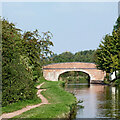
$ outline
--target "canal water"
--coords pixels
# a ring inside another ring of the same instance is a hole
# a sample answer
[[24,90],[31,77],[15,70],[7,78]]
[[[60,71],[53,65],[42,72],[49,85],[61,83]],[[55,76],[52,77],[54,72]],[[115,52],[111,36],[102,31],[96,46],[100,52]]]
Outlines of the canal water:
[[99,85],[95,84],[89,85],[85,83],[80,83],[82,84],[68,84],[65,89],[70,92],[74,94],[75,94],[76,97],[78,101],[80,100],[84,101],[82,103],[78,103],[78,105],[82,105],[84,107],[82,108],[78,108],[76,113],[76,117],[74,118],[119,118],[120,120],[120,88],[113,87],[105,85]]

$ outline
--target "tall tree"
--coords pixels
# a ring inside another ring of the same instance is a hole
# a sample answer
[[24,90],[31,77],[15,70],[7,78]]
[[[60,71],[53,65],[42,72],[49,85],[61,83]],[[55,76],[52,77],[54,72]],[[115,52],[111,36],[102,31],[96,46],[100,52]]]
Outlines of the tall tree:
[[116,30],[114,31],[118,30],[119,26],[120,28],[120,15],[117,20],[115,26],[114,24],[114,29],[112,30]]
[[3,19],[2,22],[2,81],[2,90],[3,94],[2,99],[3,102],[2,103],[3,106],[16,102],[20,100],[31,99],[35,97],[36,96],[34,84],[38,77],[40,77],[41,67],[45,58],[52,54],[52,51],[50,51],[50,46],[53,46],[53,44],[50,40],[52,37],[51,33],[49,31],[44,33],[42,37],[39,34],[37,30],[36,30],[32,32],[29,31],[25,32],[22,36],[21,30],[16,28],[14,24],[7,21],[8,20]]
[[21,41],[22,36],[19,29],[17,29],[13,23],[10,23],[4,19],[2,22],[2,94],[2,105],[4,106],[10,104],[19,100],[30,99],[34,97],[35,95],[35,90],[33,84],[32,77],[30,73],[30,72],[27,71],[25,65],[20,62],[21,48],[18,46],[21,46],[22,42]]
[[22,57],[25,61],[26,59],[26,57],[30,59],[27,59],[28,61],[26,62],[29,70],[31,69],[33,72],[34,80],[36,81],[38,77],[40,77],[42,70],[41,71],[42,66],[44,63],[46,58],[47,58],[54,53],[50,50],[50,46],[53,46],[53,43],[50,41],[52,37],[52,33],[50,32],[49,31],[44,33],[43,31],[42,36],[39,35],[38,30],[36,30],[32,32],[28,31],[24,33],[22,41],[23,44],[22,47],[24,46],[24,48],[22,52],[23,52],[24,58],[22,55]]
[[119,20],[120,18],[118,18],[117,22],[115,23],[117,23],[113,30],[112,35],[106,35],[101,42],[98,49],[97,50],[95,55],[96,57],[96,63],[98,68],[103,70],[107,72],[108,73],[115,71],[118,69],[119,69],[119,64],[120,58],[119,59],[120,44],[120,29]]

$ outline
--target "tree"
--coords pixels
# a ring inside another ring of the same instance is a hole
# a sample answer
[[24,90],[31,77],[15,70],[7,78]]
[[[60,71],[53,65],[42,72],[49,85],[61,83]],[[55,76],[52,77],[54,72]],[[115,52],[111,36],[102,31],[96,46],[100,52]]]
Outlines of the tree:
[[32,99],[35,95],[35,87],[34,89],[32,78],[30,72],[26,70],[26,67],[20,62],[21,48],[18,46],[21,46],[22,42],[21,41],[21,37],[22,37],[19,29],[17,29],[13,23],[10,23],[4,19],[2,21],[2,94],[2,105],[4,106],[20,100],[28,99]]
[[94,61],[93,57],[94,53],[95,50],[86,50],[84,51],[76,52],[74,56],[74,61],[81,62],[94,62]]
[[87,50],[83,51],[77,52],[74,54],[70,52],[62,52],[64,53],[57,55],[56,53],[53,57],[52,55],[52,62],[94,62],[93,56],[95,51],[96,50]]
[[120,15],[117,20],[115,26],[114,24],[114,29],[113,30],[117,31],[120,26]]
[[57,55],[52,58],[53,61],[58,62],[73,62],[74,60],[74,55],[70,52],[64,52],[61,54]]
[[48,59],[50,55],[54,54],[53,53],[50,49],[50,46],[53,46],[53,44],[50,40],[52,37],[53,36],[51,32],[48,32],[50,31],[44,33],[43,31],[42,36],[39,35],[38,30],[36,30],[32,32],[28,31],[24,33],[22,41],[24,48],[22,52],[23,52],[24,57],[22,57],[25,61],[26,57],[30,59],[26,59],[29,61],[26,62],[29,70],[31,69],[31,71],[33,71],[34,82],[35,81],[40,77],[42,71],[41,69],[43,64],[45,64],[45,60],[46,58]]
[[14,24],[4,19],[2,21],[2,94],[2,105],[5,106],[12,103],[19,101],[19,100],[32,99],[35,97],[36,97],[36,92],[34,84],[38,77],[40,77],[41,70],[42,68],[41,67],[44,63],[44,59],[49,57],[50,54],[52,54],[52,51],[50,51],[50,46],[53,46],[53,43],[49,40],[52,38],[52,34],[49,31],[44,33],[42,37],[39,34],[37,30],[36,30],[32,32],[28,31],[23,34],[22,35],[21,30],[16,28]]
[[120,18],[119,17],[116,23],[118,24],[114,27],[113,33],[112,31],[112,35],[108,35],[108,34],[103,38],[103,42],[102,40],[101,42],[98,49],[96,50],[95,57],[96,55],[95,59],[96,58],[95,62],[96,62],[98,68],[107,72],[108,73],[110,73],[117,70],[118,68],[119,70],[119,63],[120,59],[119,55],[120,47],[120,27],[119,25],[120,21],[119,23]]

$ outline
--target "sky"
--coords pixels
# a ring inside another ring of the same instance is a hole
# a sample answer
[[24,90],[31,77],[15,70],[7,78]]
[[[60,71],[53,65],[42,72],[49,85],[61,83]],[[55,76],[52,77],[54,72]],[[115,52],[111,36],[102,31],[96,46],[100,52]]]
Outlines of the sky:
[[3,2],[2,5],[2,17],[3,17],[7,19],[11,22],[15,23],[16,26],[24,31],[33,31],[36,29],[38,29],[41,35],[42,32],[50,31],[53,35],[52,41],[54,45],[51,49],[53,52],[59,54],[63,52],[68,51],[73,53],[84,50],[97,49],[102,39],[106,34],[112,34],[113,24],[114,26],[118,16],[118,3],[116,2]]

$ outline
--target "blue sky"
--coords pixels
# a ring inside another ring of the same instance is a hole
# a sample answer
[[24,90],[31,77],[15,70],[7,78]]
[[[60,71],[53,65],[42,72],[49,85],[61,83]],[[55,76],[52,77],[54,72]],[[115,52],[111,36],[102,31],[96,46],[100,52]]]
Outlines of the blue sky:
[[83,50],[96,49],[99,45],[100,42],[105,35],[111,33],[116,20],[118,16],[118,3],[116,2],[104,2],[106,3],[100,2],[77,2],[73,3],[67,2],[36,2],[15,2],[17,3],[11,2],[6,2],[2,3],[2,16],[6,18],[10,21],[16,24],[16,26],[24,31],[28,31],[28,30],[32,31],[36,29],[38,29],[40,33],[48,31],[48,30],[52,32],[53,36],[52,40],[54,44],[54,47],[50,48],[54,51],[53,52],[58,54],[67,51],[69,51],[73,53]]

